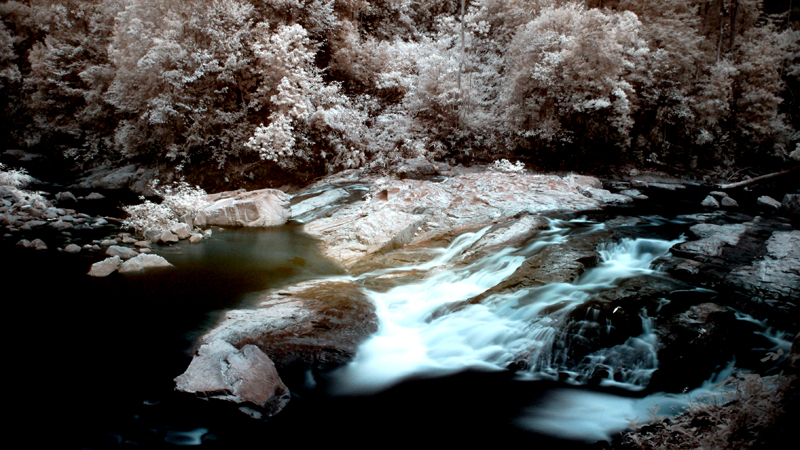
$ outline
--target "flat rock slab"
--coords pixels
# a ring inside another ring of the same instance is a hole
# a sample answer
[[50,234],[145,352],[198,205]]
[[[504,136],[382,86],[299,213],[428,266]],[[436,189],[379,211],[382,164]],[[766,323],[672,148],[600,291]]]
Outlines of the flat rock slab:
[[[487,171],[456,176],[442,181],[385,179],[377,180],[370,190],[370,200],[354,203],[338,209],[331,216],[317,219],[303,226],[306,232],[320,239],[324,253],[349,269],[371,255],[395,249],[405,245],[423,242],[448,233],[455,233],[502,221],[520,214],[534,214],[559,211],[576,211],[596,209],[605,204],[604,200],[593,198],[588,195],[601,187],[601,181],[592,177],[573,175],[562,177],[550,175],[510,174]],[[629,197],[617,196],[607,198],[609,202],[630,201]]]

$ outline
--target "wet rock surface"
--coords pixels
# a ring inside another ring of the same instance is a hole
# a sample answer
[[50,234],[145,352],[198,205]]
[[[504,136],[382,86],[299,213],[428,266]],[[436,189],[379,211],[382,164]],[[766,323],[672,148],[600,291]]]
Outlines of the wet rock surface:
[[[321,239],[324,253],[348,268],[352,268],[367,258],[402,247],[435,240],[449,234],[459,234],[464,231],[502,222],[519,215],[597,209],[606,201],[588,197],[589,189],[601,189],[601,182],[595,178],[575,175],[568,176],[511,174],[488,171],[455,176],[439,182],[427,180],[402,180],[393,178],[376,180],[371,186],[366,200],[347,205],[331,213],[329,217],[320,218],[303,226],[306,232]],[[629,197],[620,196],[629,201]]]

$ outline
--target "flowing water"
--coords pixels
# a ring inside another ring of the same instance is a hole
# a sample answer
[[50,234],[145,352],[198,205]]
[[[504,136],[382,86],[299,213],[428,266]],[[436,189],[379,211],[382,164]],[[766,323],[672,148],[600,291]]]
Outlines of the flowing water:
[[[463,266],[454,263],[489,230],[461,235],[427,262],[350,277],[318,254],[314,242],[294,224],[267,230],[224,230],[199,245],[181,244],[159,250],[176,268],[137,275],[91,279],[85,275],[96,256],[31,251],[2,242],[5,260],[16,262],[2,271],[5,292],[18,292],[8,303],[8,318],[24,326],[7,335],[12,346],[6,371],[17,375],[11,389],[30,443],[54,441],[57,448],[117,448],[130,445],[158,448],[198,445],[223,449],[261,442],[265,445],[332,444],[340,441],[352,447],[381,445],[385,442],[455,445],[480,442],[533,444],[538,448],[584,447],[613,435],[654,408],[675,409],[708,390],[720,373],[708,373],[709,382],[688,393],[665,394],[646,391],[651,375],[659,367],[652,319],[644,309],[639,313],[642,332],[574,361],[567,354],[571,341],[582,337],[581,327],[610,327],[596,316],[577,323],[579,329],[563,333],[571,313],[628,278],[659,275],[658,258],[669,257],[669,248],[682,241],[689,224],[673,218],[656,202],[588,218],[552,219],[550,229],[539,232],[518,247],[508,248]],[[360,347],[353,362],[331,373],[307,373],[303,380],[287,380],[294,397],[285,411],[266,422],[253,422],[232,410],[175,394],[172,380],[188,366],[194,341],[228,309],[252,307],[250,294],[305,279],[344,276],[358,282],[405,271],[426,272],[426,277],[383,291],[365,289],[379,316],[379,330]],[[488,296],[477,304],[467,301],[509,277],[524,261],[546,247],[605,229],[607,216],[618,212],[644,219],[623,238],[600,244],[600,263],[571,283],[556,283]],[[757,320],[740,313],[740,320],[757,322],[775,348],[787,347],[786,335],[766,328]],[[612,368],[589,390],[586,382],[599,368]]]

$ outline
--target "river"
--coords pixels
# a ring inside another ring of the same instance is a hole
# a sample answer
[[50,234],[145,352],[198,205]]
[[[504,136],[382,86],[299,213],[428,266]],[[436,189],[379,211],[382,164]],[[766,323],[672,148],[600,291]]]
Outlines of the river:
[[[539,448],[593,448],[657,406],[677,409],[708,390],[724,369],[702,375],[710,381],[686,393],[663,394],[647,390],[651,375],[659,366],[651,317],[641,313],[641,333],[617,345],[592,353],[579,364],[568,363],[557,327],[571,311],[627,278],[658,275],[657,259],[669,256],[669,248],[685,239],[690,223],[675,217],[698,211],[704,191],[692,188],[678,194],[656,189],[647,192],[652,199],[621,208],[550,220],[550,226],[524,243],[451,270],[449,264],[487,230],[464,234],[418,267],[393,268],[353,277],[319,255],[314,240],[303,234],[298,223],[264,230],[220,230],[198,245],[184,243],[156,250],[176,267],[147,273],[95,279],[85,275],[98,255],[25,250],[4,237],[2,282],[8,311],[6,316],[7,372],[19,431],[27,445],[48,442],[55,448],[117,448],[137,445],[152,448],[194,445],[209,448],[282,445],[370,447],[396,443],[410,445],[530,445]],[[229,309],[252,307],[257,292],[302,280],[326,277],[363,280],[392,271],[425,270],[432,276],[386,290],[365,290],[378,311],[379,331],[361,346],[353,362],[334,371],[286,379],[293,397],[285,411],[265,422],[251,420],[229,408],[175,394],[173,379],[187,368],[196,339]],[[462,303],[505,279],[526,259],[546,246],[600,230],[617,215],[641,219],[621,239],[600,245],[601,262],[572,283],[557,283],[490,297],[475,305]],[[600,365],[625,367],[588,388],[586,381]],[[776,348],[792,340],[788,333],[770,330]],[[113,234],[117,227],[110,226],[93,234]]]

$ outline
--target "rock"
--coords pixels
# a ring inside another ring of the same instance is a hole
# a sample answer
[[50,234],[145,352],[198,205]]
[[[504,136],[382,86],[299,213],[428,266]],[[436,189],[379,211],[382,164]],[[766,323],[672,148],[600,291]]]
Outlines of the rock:
[[[301,201],[291,206],[290,213],[293,220],[307,221],[312,217],[302,217],[307,215],[311,216],[311,211],[326,210],[333,204],[349,196],[348,192],[340,188],[335,189],[327,190],[319,194]],[[320,214],[313,214],[317,216]]]
[[139,254],[137,251],[127,247],[123,247],[115,245],[111,245],[106,251],[106,254],[110,256],[119,256],[123,260],[128,260],[135,257]]
[[189,240],[190,243],[195,244],[201,242],[203,239],[203,235],[198,233],[194,233],[190,235]]
[[28,152],[18,149],[8,149],[3,154],[17,159],[19,161],[23,162],[27,162],[32,161],[41,157],[43,155]]
[[800,219],[800,194],[785,194],[783,199],[781,203],[781,210],[789,217],[795,219]]
[[99,227],[104,226],[108,224],[108,222],[106,219],[102,218],[97,218],[93,223],[92,227]]
[[139,248],[149,248],[151,244],[151,242],[149,241],[135,241],[133,245]]
[[105,247],[117,245],[119,242],[115,239],[105,239],[99,242],[100,245]]
[[163,231],[159,237],[158,241],[161,243],[166,244],[177,243],[179,240],[178,236],[170,231]]
[[768,208],[778,209],[781,207],[781,203],[774,199],[768,196],[762,196],[757,199],[757,204],[763,206],[770,207]]
[[146,254],[138,254],[138,255],[122,263],[119,268],[120,273],[127,273],[136,272],[151,268],[169,267],[173,265],[166,260],[166,259],[158,255]]
[[186,239],[190,236],[192,229],[188,224],[184,223],[180,223],[169,230],[180,240]]
[[202,210],[206,215],[207,225],[228,226],[261,227],[275,226],[284,224],[290,217],[289,204],[289,196],[283,192],[275,189],[263,189],[255,191],[246,191],[242,190],[210,195],[205,198],[211,204]]
[[102,168],[94,169],[90,175],[80,180],[74,187],[86,189],[109,189],[113,190],[127,188],[131,186],[136,180],[141,178],[141,171],[137,171],[136,166],[132,165],[114,169]]
[[570,175],[564,178],[550,175],[510,174],[499,172],[483,172],[456,176],[440,182],[390,179],[375,183],[370,190],[370,200],[349,204],[336,210],[328,217],[320,217],[304,225],[304,231],[320,239],[322,248],[326,255],[350,268],[369,257],[408,245],[428,242],[441,236],[504,221],[518,215],[560,211],[573,211],[595,209],[604,203],[600,200],[586,197],[579,190],[601,186],[597,178]]
[[625,189],[620,191],[620,194],[623,195],[630,197],[637,200],[647,200],[649,197],[645,195],[640,191],[637,189]]
[[674,247],[678,254],[682,252],[695,256],[710,257],[715,257],[721,255],[723,246],[735,246],[746,229],[745,225],[741,224],[725,225],[703,224],[696,224],[689,229],[700,238],[699,240],[684,242]]
[[730,283],[762,299],[785,299],[795,302],[800,298],[800,231],[796,230],[788,232],[774,232],[766,243],[767,254],[759,260],[754,260],[752,264],[738,267],[732,270],[726,279]]
[[340,280],[314,280],[293,285],[284,289],[265,293],[256,309],[229,311],[222,322],[200,339],[202,344],[224,341],[236,347],[249,343],[256,345],[274,361],[281,373],[288,368],[298,368],[301,372],[309,368],[330,367],[344,364],[352,359],[360,343],[377,330],[377,318],[374,311],[374,306],[354,282]]
[[68,191],[64,191],[66,192],[60,192],[55,195],[56,200],[61,201],[67,201],[76,202],[77,200],[76,196],[70,192]]
[[64,249],[65,252],[75,254],[80,252],[81,251],[81,247],[75,244],[68,244]]
[[150,230],[146,230],[143,234],[143,237],[148,241],[152,243],[157,243],[159,240],[163,232],[158,230],[148,229]]
[[93,192],[91,193],[84,198],[87,200],[101,200],[105,198],[105,196],[95,192]]
[[438,169],[426,159],[422,157],[417,157],[419,158],[406,159],[396,170],[397,177],[401,179],[425,179],[438,174]]
[[729,197],[725,197],[721,199],[721,204],[723,207],[730,208],[737,208],[739,207],[738,202],[736,202],[733,198]]
[[208,226],[207,221],[207,214],[203,211],[199,211],[195,216],[193,219],[193,226],[196,227],[201,228],[205,228]]
[[273,416],[283,409],[291,398],[289,390],[280,378],[273,362],[255,345],[245,345],[239,349],[223,341],[215,341],[201,346],[186,371],[175,379],[177,391],[195,394],[200,397],[227,401],[242,405],[241,410],[256,418]]
[[742,322],[736,320],[734,313],[730,310],[713,303],[704,303],[693,306],[683,313],[678,314],[656,329],[659,339],[659,348],[658,353],[659,367],[654,374],[648,387],[656,391],[681,392],[685,389],[693,389],[706,380],[708,374],[722,368],[731,361],[735,352],[740,348],[746,348],[744,340],[749,333],[742,333]]
[[728,193],[721,191],[710,191],[709,195],[720,201],[724,198],[728,197]]
[[61,231],[74,228],[74,226],[72,223],[60,220],[50,224],[51,227]]
[[720,207],[720,204],[717,199],[710,195],[709,194],[701,203],[701,205],[708,208],[712,208],[716,209]]
[[88,275],[95,277],[105,277],[116,271],[122,263],[122,259],[118,256],[114,256],[105,259],[101,261],[97,262],[92,265]]
[[47,246],[43,240],[39,239],[33,239],[35,240],[31,241],[31,246],[37,250],[47,250]]
[[634,200],[631,197],[619,194],[614,194],[609,191],[604,189],[594,188],[587,188],[580,190],[583,194],[591,198],[596,199],[604,203],[613,204],[615,203],[620,204],[630,203]]
[[29,240],[25,239],[22,239],[15,244],[18,246],[20,246],[26,248],[30,248],[33,246],[31,242]]

